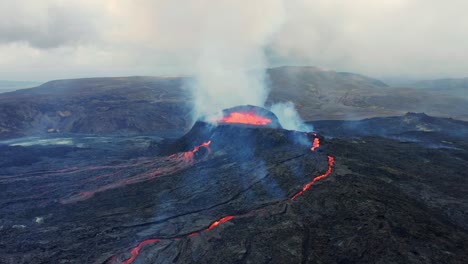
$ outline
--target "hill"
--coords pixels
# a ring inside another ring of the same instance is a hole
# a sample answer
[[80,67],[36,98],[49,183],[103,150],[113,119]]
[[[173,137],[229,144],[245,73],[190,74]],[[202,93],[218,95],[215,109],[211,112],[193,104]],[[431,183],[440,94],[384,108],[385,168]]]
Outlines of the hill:
[[[192,103],[189,89],[184,85],[189,77],[121,77],[117,78],[93,78],[51,81],[37,87],[0,94],[0,138],[14,137],[37,134],[62,132],[100,134],[136,134],[159,133],[176,136],[187,130],[193,122],[191,113]],[[295,104],[302,118],[308,121],[334,119],[358,119],[371,117],[400,115],[409,112],[424,112],[431,115],[468,120],[468,100],[457,97],[419,89],[390,87],[380,81],[357,74],[336,72],[312,67],[280,67],[267,70],[267,77],[270,93],[267,104],[278,102],[291,101]]]
[[420,81],[411,83],[405,86],[416,88],[421,88],[436,92],[457,96],[468,98],[468,77],[466,78],[449,78],[445,79],[427,80]]
[[311,122],[311,123],[317,131],[333,137],[347,138],[352,137],[378,136],[387,137],[400,137],[411,134],[424,132],[428,135],[444,135],[442,138],[460,139],[468,135],[468,122],[447,118],[438,118],[429,116],[423,113],[408,113],[402,116],[386,117],[379,117],[360,120],[323,120]]
[[148,133],[154,131],[168,131],[189,126],[190,122],[189,94],[183,87],[183,78],[134,77],[127,77],[123,78],[98,78],[52,81],[35,88],[0,94],[0,136],[8,136],[63,132],[107,134],[113,133],[122,134]]
[[452,117],[468,121],[468,115],[464,113],[468,106],[468,101],[451,95],[444,95],[430,91],[418,89],[390,87],[380,81],[356,74],[335,72],[314,67],[282,67],[267,70],[271,85],[270,102],[283,101],[289,100],[294,102],[303,118],[309,121],[313,120],[332,119],[344,120],[351,119],[359,119],[371,117],[399,115],[409,112],[424,112],[437,116]]

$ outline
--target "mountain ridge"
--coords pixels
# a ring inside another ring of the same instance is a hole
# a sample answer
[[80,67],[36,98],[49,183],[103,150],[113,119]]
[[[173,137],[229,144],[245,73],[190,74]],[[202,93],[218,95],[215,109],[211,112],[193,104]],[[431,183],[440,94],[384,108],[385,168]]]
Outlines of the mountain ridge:
[[[190,77],[184,76],[177,77],[169,76],[158,77],[144,76],[112,77],[54,80],[37,87],[0,94],[0,138],[59,132],[102,134],[141,134],[159,131],[186,131],[194,121],[192,112],[193,108],[191,91],[186,84]],[[270,92],[266,105],[289,101],[293,102],[302,118],[307,121],[333,119],[359,119],[372,117],[401,115],[407,112],[425,112],[431,115],[468,120],[468,115],[465,110],[468,106],[468,100],[448,95],[442,95],[419,89],[390,87],[381,81],[358,74],[336,72],[315,67],[297,67],[284,66],[267,70],[266,75]]]

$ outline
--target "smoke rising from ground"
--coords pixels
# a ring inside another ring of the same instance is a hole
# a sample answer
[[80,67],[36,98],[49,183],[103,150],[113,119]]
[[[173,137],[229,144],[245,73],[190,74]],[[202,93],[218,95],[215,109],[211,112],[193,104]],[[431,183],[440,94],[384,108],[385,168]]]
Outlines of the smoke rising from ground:
[[295,108],[294,104],[291,102],[285,102],[283,103],[277,103],[271,106],[270,109],[278,118],[283,128],[290,130],[293,130],[307,132],[313,132],[313,126],[305,124],[299,115],[299,114]]
[[238,1],[223,1],[209,2],[203,10],[199,19],[199,37],[194,44],[196,48],[196,64],[194,90],[195,108],[197,116],[211,113],[234,106],[247,104],[263,106],[268,94],[264,84],[264,71],[267,66],[263,48],[268,42],[271,35],[276,32],[283,20],[283,7],[281,0],[263,0],[261,1],[254,1],[247,5],[242,4]]

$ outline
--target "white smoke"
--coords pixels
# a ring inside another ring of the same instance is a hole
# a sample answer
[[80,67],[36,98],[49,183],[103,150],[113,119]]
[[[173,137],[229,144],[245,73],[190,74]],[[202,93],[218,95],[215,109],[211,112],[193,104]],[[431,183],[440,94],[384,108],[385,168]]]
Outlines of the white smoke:
[[232,106],[249,104],[263,106],[268,94],[263,78],[266,65],[264,49],[273,33],[277,31],[284,20],[284,12],[281,0],[265,0],[253,1],[246,5],[243,1],[211,1],[205,14],[199,18],[199,42],[194,44],[198,50],[197,64],[193,86],[195,113],[196,117],[207,114],[213,113]]
[[305,124],[299,115],[292,102],[283,102],[281,103],[277,103],[271,106],[270,109],[278,118],[283,128],[290,130],[293,130],[305,132],[313,132],[313,126]]
[[[205,52],[200,65],[206,64],[206,58],[219,54],[246,57],[233,51],[234,44],[239,44],[240,50],[253,46],[262,46],[268,38],[268,57],[272,66],[285,65],[309,65],[381,77],[405,77],[409,79],[434,79],[450,77],[465,77],[468,69],[468,53],[466,49],[468,38],[467,0],[440,1],[432,0],[388,0],[384,1],[366,0],[347,1],[339,0],[283,0],[284,9],[278,0],[235,1],[231,0],[195,0],[181,1],[159,0],[43,0],[39,1],[23,0],[0,0],[0,79],[38,80],[45,81],[53,79],[101,76],[154,75],[191,75],[196,72],[196,61]],[[201,48],[206,42],[212,42],[206,51]],[[211,47],[219,47],[218,52],[212,52]],[[209,37],[214,32],[221,38]],[[258,67],[252,63],[246,66],[253,68]],[[262,53],[254,52],[259,55],[262,64]],[[222,68],[228,72],[232,68]],[[275,31],[270,38],[269,33]]]

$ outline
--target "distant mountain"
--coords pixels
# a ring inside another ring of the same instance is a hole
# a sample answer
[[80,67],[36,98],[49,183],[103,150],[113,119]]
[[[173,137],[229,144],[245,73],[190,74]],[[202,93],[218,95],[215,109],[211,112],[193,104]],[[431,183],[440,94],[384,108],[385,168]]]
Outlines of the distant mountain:
[[289,100],[294,102],[304,120],[339,119],[337,120],[358,119],[380,116],[402,115],[408,112],[425,112],[431,115],[449,117],[468,120],[468,114],[465,114],[468,104],[467,100],[448,95],[443,95],[429,91],[418,89],[389,87],[383,82],[357,74],[343,73],[311,67],[281,67],[268,70],[271,88],[269,103]]
[[25,81],[14,81],[4,80],[0,80],[0,93],[14,91],[20,89],[34,87],[39,85],[43,83],[39,82]]
[[[289,87],[297,87],[305,84],[314,86],[327,87],[335,89],[362,87],[363,88],[379,88],[388,87],[388,85],[378,80],[357,74],[345,72],[338,72],[311,66],[282,66],[284,67],[271,68],[267,70],[267,73],[275,85],[286,85]],[[293,83],[281,83],[282,81],[289,80],[294,80],[292,79],[298,80]]]
[[316,130],[321,133],[334,137],[346,138],[353,137],[378,136],[391,137],[411,136],[412,134],[421,133],[434,136],[443,134],[443,136],[438,136],[439,139],[465,139],[468,135],[468,122],[447,118],[440,118],[429,116],[423,113],[408,113],[402,116],[388,117],[379,117],[360,120],[322,120],[311,122]]
[[133,134],[182,129],[190,125],[190,103],[188,91],[184,91],[183,78],[133,77],[123,78],[96,78],[52,81],[35,88],[0,94],[0,136],[8,137],[41,133],[71,132],[76,133],[116,134]]
[[417,88],[422,88],[437,92],[448,94],[456,96],[461,96],[468,99],[468,77],[466,78],[439,79],[433,80],[425,80],[412,83],[406,86]]
[[445,79],[427,80],[420,81],[412,83],[412,86],[419,88],[439,89],[443,89],[450,88],[448,89],[457,88],[463,88],[468,89],[468,77],[466,78],[449,78]]
[[[51,81],[37,87],[0,94],[0,138],[46,133],[68,132],[75,133],[108,134],[131,134],[160,133],[176,136],[186,131],[193,122],[191,93],[185,85],[190,77],[120,77],[116,78],[93,78]],[[302,118],[308,121],[335,119],[359,119],[372,117],[401,115],[407,112],[424,112],[434,116],[451,117],[468,121],[468,100],[458,97],[433,92],[428,90],[390,87],[380,81],[357,74],[338,72],[311,67],[280,67],[267,70],[267,82],[270,92],[267,104],[272,104],[277,102],[292,101],[296,106]]]

